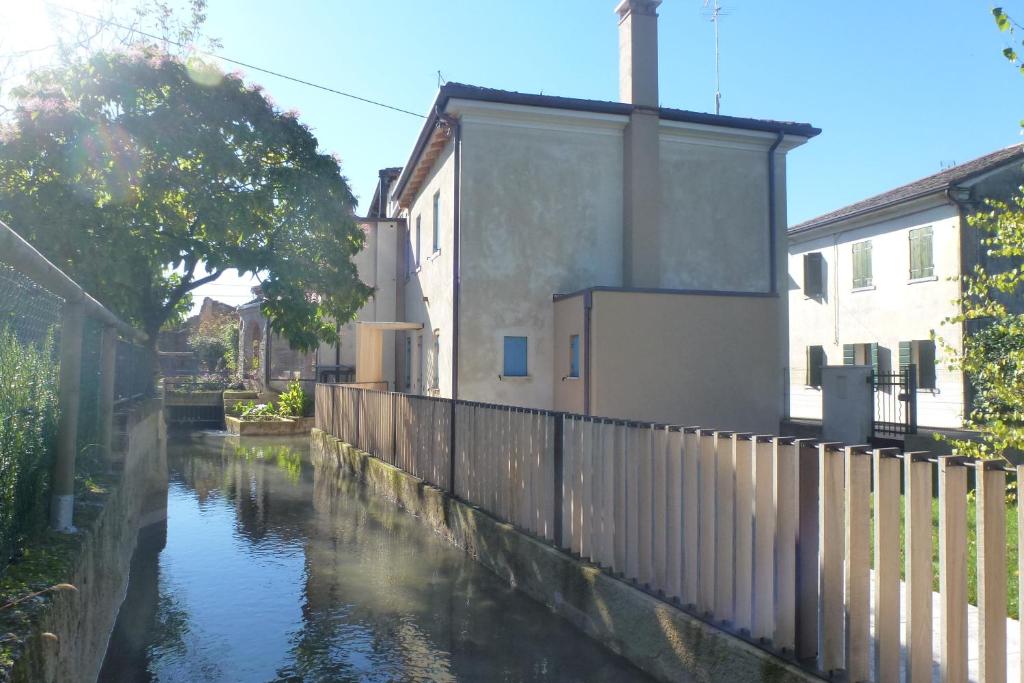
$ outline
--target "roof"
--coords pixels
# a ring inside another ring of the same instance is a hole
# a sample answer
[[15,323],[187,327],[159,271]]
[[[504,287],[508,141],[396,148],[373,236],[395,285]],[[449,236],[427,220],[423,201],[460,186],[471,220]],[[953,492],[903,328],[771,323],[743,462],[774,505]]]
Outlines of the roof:
[[1016,160],[1024,159],[1024,142],[998,150],[968,162],[950,168],[819,216],[789,228],[788,233],[793,234],[807,231],[843,220],[940,192]]
[[[443,112],[451,99],[458,99],[547,108],[628,116],[635,109],[651,109],[627,103],[523,93],[450,82],[441,87],[411,155],[400,176],[394,191],[395,195],[401,195],[411,175],[439,120],[439,113]],[[729,116],[661,107],[656,109],[662,120],[702,124],[707,125],[787,134],[808,138],[818,135],[821,130],[809,124]]]

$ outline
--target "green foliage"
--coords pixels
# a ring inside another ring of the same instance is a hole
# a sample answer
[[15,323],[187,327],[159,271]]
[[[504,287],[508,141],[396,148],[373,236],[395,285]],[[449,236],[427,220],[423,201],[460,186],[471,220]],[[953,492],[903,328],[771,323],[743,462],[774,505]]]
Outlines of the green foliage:
[[250,401],[242,410],[240,414],[241,419],[249,421],[270,421],[279,420],[284,417],[272,403],[256,404]]
[[279,396],[279,414],[286,417],[300,417],[304,416],[311,405],[312,399],[302,388],[300,382],[291,382],[286,391]]
[[1024,65],[1019,58],[1019,54],[1012,45],[1016,40],[1016,30],[1020,26],[1000,7],[995,7],[991,9],[992,15],[998,29],[1002,32],[1006,33],[1011,43],[1011,45],[1004,48],[1002,51],[1003,56],[1015,66],[1024,75]]
[[1006,302],[1020,301],[1024,290],[1024,273],[1020,266],[1024,259],[1024,187],[1021,192],[1011,203],[987,200],[987,210],[968,217],[969,224],[984,234],[981,243],[995,269],[991,271],[983,265],[977,265],[971,274],[964,277],[963,295],[959,303],[961,312],[946,321],[966,325],[970,333],[965,336],[961,349],[943,342],[951,369],[964,371],[974,390],[973,408],[965,425],[982,433],[980,441],[949,439],[959,454],[983,458],[998,458],[1024,449],[1024,315],[1012,309]]
[[238,368],[239,326],[237,317],[231,316],[222,316],[206,325],[202,325],[189,337],[188,344],[196,354],[201,370],[213,373],[217,372],[236,373]]
[[349,321],[371,292],[360,280],[352,260],[365,239],[351,217],[356,204],[336,158],[317,151],[317,140],[293,113],[278,111],[259,87],[248,87],[237,74],[220,74],[213,65],[174,58],[150,46],[127,53],[101,52],[63,66],[32,72],[24,85],[11,91],[17,101],[12,123],[0,129],[0,216],[93,295],[154,337],[164,324],[180,317],[188,293],[231,268],[263,277],[263,311],[294,348],[307,350],[336,337],[335,321]]
[[57,420],[57,371],[54,359],[52,336],[40,345],[20,342],[13,332],[3,327],[0,331],[0,571],[21,537],[38,530],[45,525],[49,472]]

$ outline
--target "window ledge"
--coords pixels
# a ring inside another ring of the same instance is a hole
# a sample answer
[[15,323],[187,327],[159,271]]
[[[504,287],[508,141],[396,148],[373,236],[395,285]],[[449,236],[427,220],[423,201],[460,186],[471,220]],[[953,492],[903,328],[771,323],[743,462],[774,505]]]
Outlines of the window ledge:
[[876,289],[875,285],[866,285],[868,286],[856,287],[852,288],[851,292],[855,293],[860,292],[873,291]]
[[440,256],[441,250],[439,249],[434,251],[431,255],[427,256],[426,259],[429,262],[434,260]]
[[562,378],[562,381],[575,381],[580,379],[580,375],[567,375]]
[[528,375],[519,376],[515,376],[499,375],[498,377],[499,381],[516,382],[532,382],[532,376]]
[[919,278],[912,278],[907,281],[907,284],[914,284],[926,282],[933,282],[938,280],[937,276],[933,275]]

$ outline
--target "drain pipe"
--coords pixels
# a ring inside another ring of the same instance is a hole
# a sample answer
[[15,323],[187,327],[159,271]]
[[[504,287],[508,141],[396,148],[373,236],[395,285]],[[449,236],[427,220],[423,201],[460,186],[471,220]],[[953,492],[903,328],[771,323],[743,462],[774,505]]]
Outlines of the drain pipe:
[[454,168],[453,197],[453,244],[452,341],[451,408],[449,454],[449,493],[454,497],[456,493],[455,486],[456,464],[456,409],[458,398],[458,376],[459,350],[461,269],[460,252],[461,232],[460,228],[461,202],[460,196],[461,176],[461,126],[458,118],[441,112],[440,119],[448,126],[453,142]]

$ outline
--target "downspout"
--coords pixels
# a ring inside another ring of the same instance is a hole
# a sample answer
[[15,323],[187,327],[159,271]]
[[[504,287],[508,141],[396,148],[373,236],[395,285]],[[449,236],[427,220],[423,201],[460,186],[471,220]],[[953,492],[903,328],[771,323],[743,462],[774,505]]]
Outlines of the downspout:
[[[970,188],[954,187],[946,187],[944,193],[948,201],[958,209],[958,226],[959,230],[958,243],[958,259],[960,275],[957,279],[958,283],[960,298],[964,296],[964,280],[963,275],[968,272],[967,257],[965,247],[965,229],[966,217],[970,210]],[[971,384],[966,374],[961,371],[962,397],[963,414],[961,419],[966,420],[973,410],[973,401]],[[961,353],[964,341],[968,335],[968,321],[963,321],[961,325]],[[957,191],[962,191],[967,188],[967,200],[957,197]]]
[[593,290],[586,290],[583,295],[584,313],[584,402],[583,414],[587,416],[591,415],[591,323],[593,303]]
[[[773,295],[778,295],[777,270],[778,269],[776,247],[777,242],[776,235],[777,230],[776,207],[776,170],[775,153],[785,136],[784,132],[779,130],[775,140],[769,148],[767,161],[768,181],[769,264],[769,273],[770,283],[769,292]],[[789,368],[789,344],[788,313],[786,319],[786,325],[780,331],[780,341],[785,352],[781,360],[783,365],[781,413],[783,419],[788,419],[790,412],[789,392],[790,387]],[[788,306],[788,302],[779,301],[779,306]]]
[[449,485],[450,493],[455,494],[455,460],[457,427],[456,424],[456,408],[458,397],[458,381],[460,314],[461,264],[460,258],[461,234],[460,227],[461,205],[460,189],[461,185],[461,126],[458,118],[441,112],[440,118],[449,128],[453,143],[454,168],[453,197],[453,254],[452,329],[451,408],[449,452],[450,456]]

